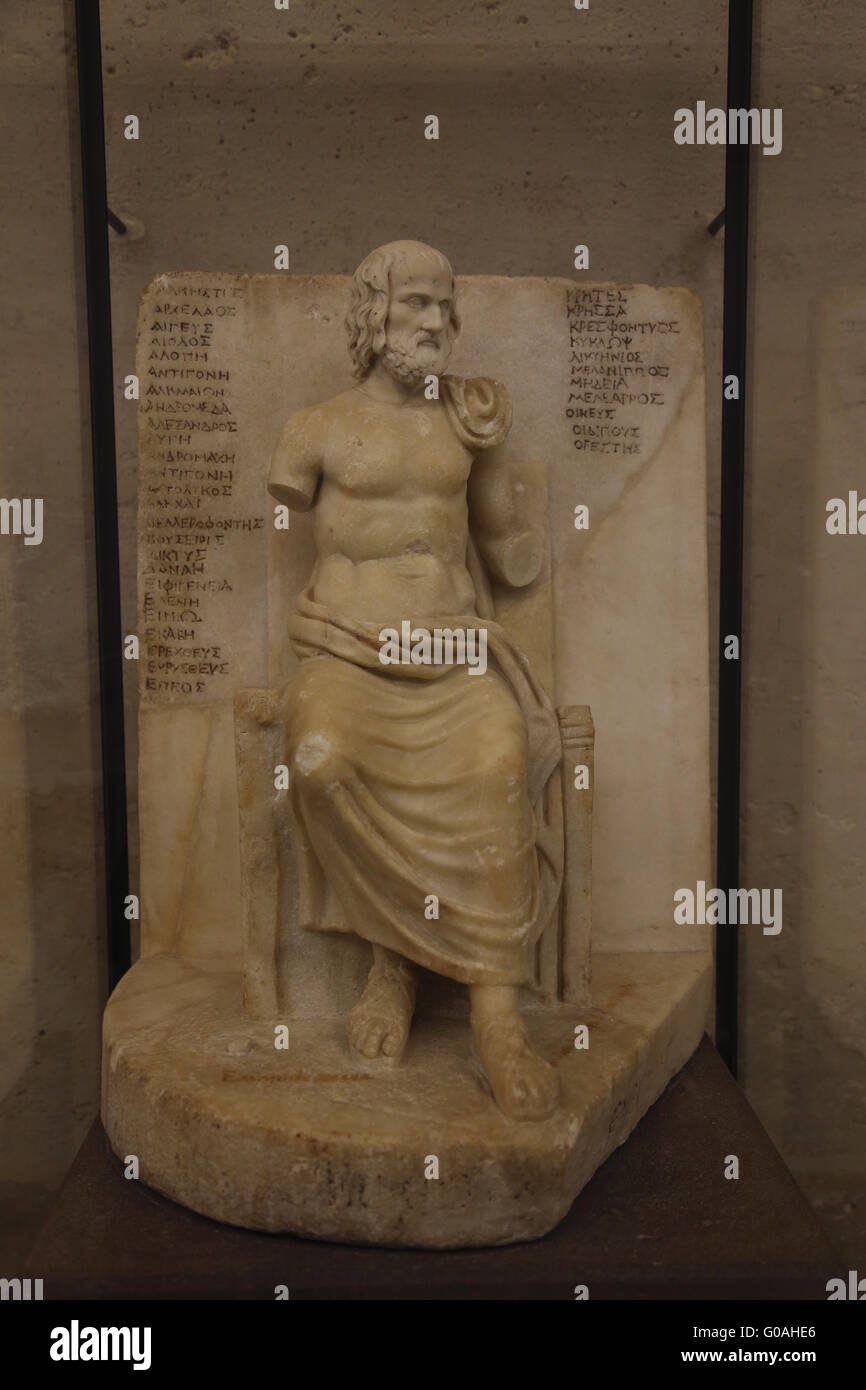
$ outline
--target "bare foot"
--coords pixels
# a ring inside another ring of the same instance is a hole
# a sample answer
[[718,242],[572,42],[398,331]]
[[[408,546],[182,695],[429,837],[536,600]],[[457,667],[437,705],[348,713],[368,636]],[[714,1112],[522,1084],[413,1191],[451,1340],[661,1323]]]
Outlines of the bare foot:
[[500,1109],[512,1119],[538,1121],[548,1117],[555,1111],[559,1098],[559,1078],[554,1068],[533,1051],[523,1020],[515,1010],[498,1015],[473,1019],[472,1026],[474,1052],[483,1069]]
[[415,1005],[416,977],[410,964],[392,952],[382,960],[382,948],[377,948],[366,986],[358,1002],[347,1016],[347,1032],[350,1048],[365,1058],[383,1057],[395,1062],[400,1060],[406,1046]]

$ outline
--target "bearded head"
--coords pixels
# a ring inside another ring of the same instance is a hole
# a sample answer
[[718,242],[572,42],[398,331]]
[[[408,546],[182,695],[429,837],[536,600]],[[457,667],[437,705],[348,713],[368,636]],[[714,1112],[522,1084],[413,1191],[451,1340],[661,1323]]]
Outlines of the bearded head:
[[409,387],[419,387],[428,375],[441,375],[447,365],[454,339],[460,328],[455,302],[453,272],[447,259],[432,247],[417,241],[396,241],[381,247],[369,254],[355,272],[349,311],[346,322],[355,377],[364,379],[378,360],[395,379]]

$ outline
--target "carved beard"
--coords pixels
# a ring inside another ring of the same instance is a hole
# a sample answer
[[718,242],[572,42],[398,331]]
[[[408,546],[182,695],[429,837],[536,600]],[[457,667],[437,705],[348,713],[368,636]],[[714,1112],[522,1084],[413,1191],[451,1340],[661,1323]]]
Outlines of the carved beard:
[[380,360],[390,375],[404,386],[411,387],[419,387],[428,375],[440,375],[448,360],[451,345],[449,336],[444,334],[438,349],[433,356],[425,353],[423,360],[411,345],[404,340],[392,338],[381,353]]

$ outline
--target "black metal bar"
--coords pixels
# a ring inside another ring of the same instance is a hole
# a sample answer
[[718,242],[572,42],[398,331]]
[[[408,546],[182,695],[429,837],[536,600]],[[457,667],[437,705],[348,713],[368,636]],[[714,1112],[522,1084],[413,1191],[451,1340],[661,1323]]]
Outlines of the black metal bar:
[[[723,376],[738,378],[738,399],[723,399],[722,422],[720,583],[718,765],[717,884],[724,892],[739,885],[740,746],[741,742],[741,675],[744,656],[743,630],[743,544],[745,444],[750,145],[729,143],[726,150],[724,286]],[[721,1055],[735,1076],[738,1064],[738,926],[727,924],[716,929],[716,1042]],[[753,0],[729,0],[727,97],[728,109],[750,108],[753,28]],[[739,646],[738,659],[726,659],[724,652],[727,637],[736,636]]]
[[106,207],[106,215],[108,223],[119,235],[125,235],[127,232],[127,225],[114,213],[110,207]]
[[82,177],[88,338],[100,694],[104,840],[109,984],[111,988],[130,966],[130,933],[123,906],[128,890],[128,845],[122,665],[122,649],[113,374],[100,23],[98,0],[74,0]]
[[707,230],[709,234],[715,236],[725,224],[726,213],[726,209],[722,208],[720,212],[708,225]]

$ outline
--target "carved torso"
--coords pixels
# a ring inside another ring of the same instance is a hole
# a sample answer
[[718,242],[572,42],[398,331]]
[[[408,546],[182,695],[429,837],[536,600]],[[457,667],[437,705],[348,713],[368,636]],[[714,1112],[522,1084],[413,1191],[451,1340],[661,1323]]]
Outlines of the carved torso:
[[[291,486],[313,504],[317,560],[311,582],[315,600],[356,619],[379,622],[437,614],[472,613],[475,606],[475,588],[466,567],[468,520],[466,488],[474,453],[455,433],[454,416],[443,400],[412,399],[401,404],[379,401],[357,387],[293,417],[283,435],[271,479]],[[400,613],[394,611],[395,595],[399,595]]]
[[456,438],[440,401],[421,401],[398,405],[375,401],[356,388],[322,407],[322,472],[313,525],[318,557],[312,581],[314,598],[349,615],[377,622],[393,616],[394,595],[399,594],[404,616],[412,618],[430,613],[471,611],[475,592],[465,566],[467,538],[466,485],[473,457]]

